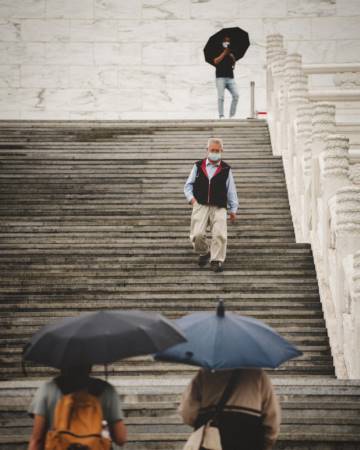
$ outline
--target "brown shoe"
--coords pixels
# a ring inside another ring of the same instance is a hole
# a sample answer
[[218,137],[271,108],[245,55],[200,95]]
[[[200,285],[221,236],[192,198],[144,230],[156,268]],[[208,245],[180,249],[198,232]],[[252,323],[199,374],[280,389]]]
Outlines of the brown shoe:
[[200,255],[198,261],[198,265],[201,267],[205,267],[208,262],[210,258],[210,252],[209,252],[205,255]]

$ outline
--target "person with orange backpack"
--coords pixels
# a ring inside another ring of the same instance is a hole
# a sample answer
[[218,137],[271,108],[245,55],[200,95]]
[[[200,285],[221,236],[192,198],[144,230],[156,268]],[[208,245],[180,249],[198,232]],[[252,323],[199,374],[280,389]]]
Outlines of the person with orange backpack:
[[[41,385],[34,397],[29,409],[29,414],[34,417],[34,422],[28,450],[110,450],[113,442],[121,446],[127,442],[127,430],[123,420],[123,414],[118,395],[112,385],[102,380],[90,377],[91,366],[78,366],[61,370],[61,375]],[[109,432],[103,425],[107,424]]]

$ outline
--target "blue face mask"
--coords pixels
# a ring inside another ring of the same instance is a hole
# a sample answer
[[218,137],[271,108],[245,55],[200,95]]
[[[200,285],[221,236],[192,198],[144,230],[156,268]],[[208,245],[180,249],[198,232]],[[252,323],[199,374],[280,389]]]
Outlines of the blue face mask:
[[215,162],[219,161],[221,158],[221,153],[219,153],[209,152],[208,155],[208,159]]

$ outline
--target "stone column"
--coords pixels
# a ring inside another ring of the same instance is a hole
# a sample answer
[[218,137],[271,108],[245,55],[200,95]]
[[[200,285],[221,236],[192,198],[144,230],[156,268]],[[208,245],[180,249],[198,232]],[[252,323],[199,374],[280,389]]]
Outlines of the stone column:
[[271,118],[271,126],[273,149],[274,154],[279,155],[281,154],[281,120],[284,103],[284,74],[285,66],[286,52],[284,49],[278,51],[274,56],[271,65],[273,88],[271,95],[271,103],[272,107]]
[[267,35],[266,40],[266,61],[267,65],[271,63],[273,57],[277,52],[278,51],[284,48],[284,42],[283,35],[282,35],[278,33],[275,34]]
[[286,139],[287,143],[286,150],[284,154],[284,164],[287,175],[287,183],[294,221],[295,233],[297,242],[303,241],[303,235],[301,229],[302,218],[299,214],[299,207],[298,186],[299,182],[298,161],[298,156],[297,152],[298,146],[296,132],[296,126],[298,107],[308,102],[308,77],[301,71],[289,77],[287,104],[287,124],[286,130],[287,134]]
[[275,58],[278,53],[284,51],[283,42],[283,36],[280,34],[267,35],[266,52],[266,72],[267,94],[267,115],[270,133],[273,146],[274,155],[277,151],[277,140],[275,130],[275,125],[277,121],[276,115],[277,113],[275,103],[276,103],[275,99],[277,95],[277,87],[274,86],[273,63]]
[[286,55],[285,66],[285,72],[284,91],[283,95],[284,103],[281,116],[282,129],[280,146],[282,155],[286,156],[288,152],[288,145],[289,147],[288,137],[289,131],[288,133],[289,125],[292,120],[289,101],[289,97],[290,85],[297,80],[300,75],[301,77],[302,67],[302,60],[301,55],[295,53]]
[[343,316],[344,318],[344,355],[349,376],[350,379],[360,379],[360,355],[359,351],[360,341],[360,250],[347,259],[346,268],[347,276],[345,290],[346,311]]
[[313,106],[309,100],[305,98],[304,102],[300,103],[297,107],[295,126],[296,148],[296,160],[294,170],[296,174],[296,190],[295,195],[297,199],[298,205],[299,226],[300,230],[299,237],[299,242],[310,242],[310,237],[309,233],[310,227],[310,218],[309,209],[305,205],[310,202],[310,198],[307,198],[306,193],[310,192],[311,155],[312,111]]
[[330,219],[329,202],[330,198],[334,196],[338,190],[352,184],[349,178],[349,137],[337,134],[330,134],[325,139],[325,148],[321,153],[319,157],[320,177],[320,185],[318,201],[318,216],[317,241],[319,244],[319,249],[323,263],[325,273],[330,276],[329,257],[328,250],[330,246]]
[[317,205],[319,193],[319,155],[325,148],[325,140],[329,134],[335,134],[335,106],[332,104],[324,102],[317,102],[314,107],[312,121],[312,135],[311,184],[311,190],[310,194],[311,202],[311,229],[312,239],[316,240],[317,226],[318,220]]
[[336,315],[337,335],[340,344],[343,349],[348,344],[344,342],[344,314],[348,313],[346,306],[345,295],[345,285],[344,264],[345,258],[359,251],[360,249],[360,186],[351,185],[340,189],[336,192],[335,201],[335,235],[333,239],[333,245],[335,249],[335,267],[333,273],[336,275],[330,279],[333,296]]
[[359,350],[360,346],[360,250],[354,254],[353,261],[353,278],[352,303],[350,308],[354,332],[352,336],[352,350],[351,354],[353,355],[353,367],[351,371],[351,377],[358,379],[360,378],[360,354]]

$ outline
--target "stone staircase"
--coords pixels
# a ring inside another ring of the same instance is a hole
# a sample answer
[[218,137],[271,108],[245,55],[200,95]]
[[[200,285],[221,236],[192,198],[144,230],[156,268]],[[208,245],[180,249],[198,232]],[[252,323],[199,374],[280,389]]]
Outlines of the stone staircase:
[[[54,374],[46,367],[27,365],[28,378],[24,378],[21,368],[21,349],[29,337],[44,323],[84,311],[111,308],[160,310],[171,319],[195,310],[213,310],[218,297],[224,298],[227,309],[264,320],[304,351],[303,356],[270,373],[281,398],[284,414],[284,423],[277,449],[360,449],[360,382],[336,381],[319,295],[311,249],[308,244],[296,244],[294,235],[281,159],[272,155],[267,125],[265,121],[127,122],[0,122],[0,319],[1,323],[0,340],[0,449],[25,449],[30,423],[24,412],[39,378]],[[138,357],[109,366],[110,381],[115,383],[124,400],[131,441],[128,446],[135,449],[179,449],[189,433],[175,413],[179,395],[195,368],[187,366],[156,362],[149,357]],[[233,167],[240,203],[239,218],[235,224],[229,224],[229,244],[225,273],[215,275],[207,269],[199,269],[188,239],[190,208],[183,196],[183,184],[194,161],[204,156],[207,139],[212,136],[222,136],[225,146],[225,158]]]
[[[339,381],[323,377],[281,378],[276,377],[273,382],[282,404],[282,420],[281,435],[275,449],[317,450],[348,449],[359,450],[359,429],[360,425],[359,410],[360,393],[359,382],[349,381]],[[137,377],[114,378],[110,380],[117,388],[123,402],[123,407],[129,432],[129,442],[125,447],[134,450],[180,450],[191,430],[188,426],[183,425],[176,412],[179,396],[184,389],[187,381],[184,377],[168,377],[161,379],[145,379]],[[24,385],[17,382],[3,382],[0,388],[1,422],[5,435],[0,435],[0,449],[25,449],[26,437],[30,433],[32,421],[24,412],[39,382],[28,382]]]

